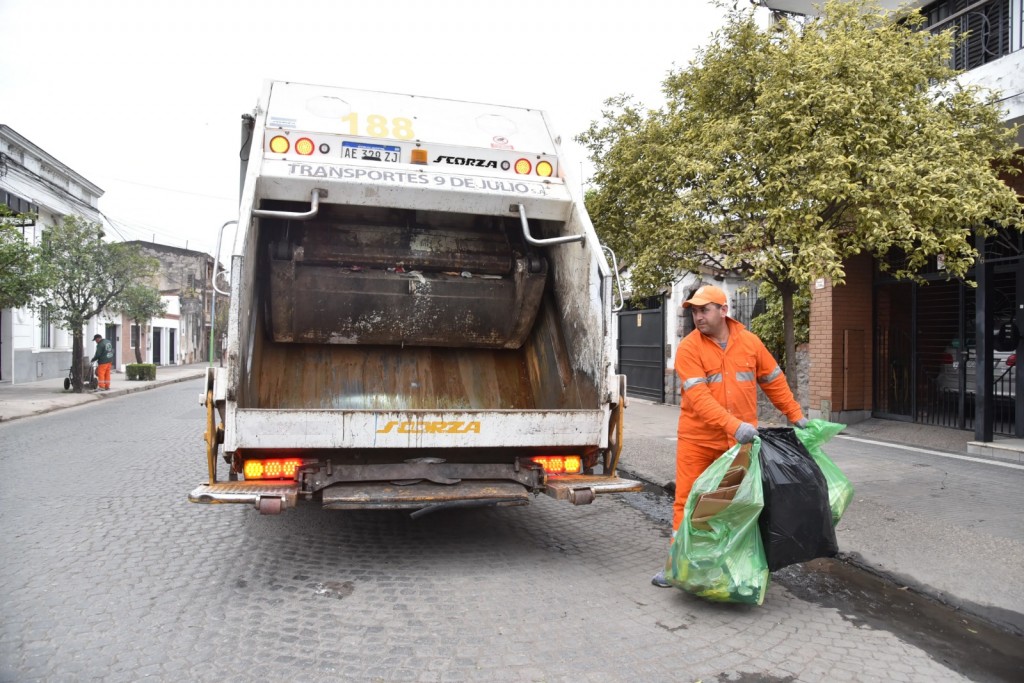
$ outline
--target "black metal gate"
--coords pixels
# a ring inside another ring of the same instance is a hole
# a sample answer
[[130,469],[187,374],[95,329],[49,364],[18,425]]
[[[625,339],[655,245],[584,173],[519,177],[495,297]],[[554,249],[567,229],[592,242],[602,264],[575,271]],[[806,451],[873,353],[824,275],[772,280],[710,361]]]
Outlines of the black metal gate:
[[665,398],[665,334],[663,298],[657,297],[637,303],[648,307],[618,312],[618,372],[627,376],[627,395],[663,403]]
[[[876,416],[976,431],[976,423],[995,434],[1022,436],[1016,359],[1021,343],[1014,331],[1020,329],[1024,300],[1024,262],[1019,255],[1005,256],[987,249],[987,274],[969,274],[979,280],[977,288],[958,280],[949,280],[937,263],[932,273],[923,274],[928,283],[920,285],[879,279],[875,286],[874,391],[874,412]],[[978,319],[987,320],[986,343],[993,345],[987,350],[977,342]],[[990,354],[991,375],[978,360]],[[983,286],[986,299],[983,307],[978,299]]]

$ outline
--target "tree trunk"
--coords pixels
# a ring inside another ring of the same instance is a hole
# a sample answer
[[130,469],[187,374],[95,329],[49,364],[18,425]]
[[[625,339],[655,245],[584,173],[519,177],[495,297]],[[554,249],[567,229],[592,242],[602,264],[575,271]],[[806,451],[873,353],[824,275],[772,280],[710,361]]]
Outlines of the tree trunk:
[[72,384],[74,393],[84,393],[83,371],[84,341],[80,327],[76,327],[73,333],[72,356]]
[[794,291],[793,286],[780,287],[783,305],[784,345],[784,369],[788,384],[795,395],[797,391],[797,385],[798,381],[796,364],[795,345]]
[[143,363],[141,354],[142,334],[142,330],[141,326],[137,321],[133,321],[136,326],[138,326],[139,330],[138,340],[136,344],[135,351],[135,355],[136,363],[139,364]]

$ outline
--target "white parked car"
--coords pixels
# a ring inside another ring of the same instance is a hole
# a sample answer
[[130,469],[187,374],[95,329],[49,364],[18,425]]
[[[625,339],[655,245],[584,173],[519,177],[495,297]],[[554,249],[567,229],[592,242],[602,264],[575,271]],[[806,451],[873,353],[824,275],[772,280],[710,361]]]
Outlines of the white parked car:
[[[993,396],[997,398],[1006,398],[1011,399],[1015,397],[1016,353],[995,351],[993,355]],[[939,390],[955,392],[959,390],[959,364],[963,356],[958,348],[946,347],[943,358],[943,363],[937,379]],[[968,347],[965,374],[965,389],[967,394],[975,394],[976,358],[974,347]]]

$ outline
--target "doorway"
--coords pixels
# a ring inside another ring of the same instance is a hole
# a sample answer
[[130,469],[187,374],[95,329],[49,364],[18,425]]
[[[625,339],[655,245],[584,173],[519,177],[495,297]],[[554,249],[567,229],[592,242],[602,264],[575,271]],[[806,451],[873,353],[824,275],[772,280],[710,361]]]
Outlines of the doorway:
[[163,328],[153,326],[152,328],[152,361],[154,365],[162,365],[162,344]]

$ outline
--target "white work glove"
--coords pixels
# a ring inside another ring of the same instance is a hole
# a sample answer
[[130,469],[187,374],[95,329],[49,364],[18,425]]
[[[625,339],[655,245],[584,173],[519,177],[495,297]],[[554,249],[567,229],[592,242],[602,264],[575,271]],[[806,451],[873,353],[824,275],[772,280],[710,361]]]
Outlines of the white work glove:
[[808,418],[802,418],[793,423],[794,426],[798,428],[803,429],[807,428],[808,424]]
[[735,432],[735,438],[738,443],[743,444],[753,443],[754,438],[758,436],[758,431],[754,426],[746,422],[742,422]]

